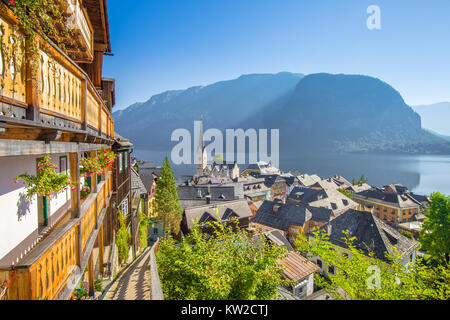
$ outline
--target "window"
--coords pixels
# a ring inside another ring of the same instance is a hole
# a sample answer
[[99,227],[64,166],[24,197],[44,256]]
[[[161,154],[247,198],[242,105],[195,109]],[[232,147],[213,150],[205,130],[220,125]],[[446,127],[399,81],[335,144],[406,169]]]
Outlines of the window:
[[316,262],[319,267],[322,268],[322,261],[318,259]]
[[123,154],[121,151],[119,154],[119,172],[122,172],[123,170]]
[[120,209],[123,216],[128,215],[128,199],[124,199],[120,205]]
[[125,165],[125,169],[129,168],[128,167],[128,151],[124,152],[124,154],[125,160],[124,158]]
[[392,209],[392,214],[395,214],[396,213],[395,209]]
[[329,266],[328,271],[329,273],[334,274],[335,270],[334,272],[334,266]]

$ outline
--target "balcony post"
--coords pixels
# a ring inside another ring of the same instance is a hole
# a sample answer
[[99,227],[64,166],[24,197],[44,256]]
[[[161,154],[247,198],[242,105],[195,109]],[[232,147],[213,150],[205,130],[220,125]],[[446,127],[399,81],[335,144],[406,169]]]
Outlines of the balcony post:
[[[79,169],[79,154],[76,152],[72,152],[74,153],[69,153],[70,176],[72,182],[73,181],[78,181],[80,180]],[[74,218],[78,218],[80,214],[80,186],[78,183],[73,190],[71,188],[71,201],[72,217]]]
[[[39,73],[40,63],[37,65],[33,62],[33,58],[31,53],[26,53],[26,102],[28,106],[26,114],[27,120],[39,121],[40,115],[40,103],[39,99],[40,81]],[[33,41],[37,46],[37,38],[26,41],[26,46],[28,49],[31,45],[30,41]]]
[[[91,191],[92,193],[96,193],[98,192],[97,187],[97,174],[91,176]],[[91,151],[90,154],[91,158],[95,158],[96,156],[96,151]]]
[[81,121],[82,119],[81,129],[83,130],[87,130],[87,85],[87,79],[85,78],[83,78],[82,83],[81,94],[82,92],[81,102],[82,110]]
[[88,282],[89,292],[89,296],[94,296],[95,292],[94,277],[95,270],[93,253],[94,251],[92,250],[88,260]]
[[103,275],[104,271],[104,265],[103,267],[104,261],[103,257],[104,253],[104,241],[103,236],[104,238],[103,231],[103,223],[100,227],[100,229],[98,235],[99,256],[99,270],[102,275]]

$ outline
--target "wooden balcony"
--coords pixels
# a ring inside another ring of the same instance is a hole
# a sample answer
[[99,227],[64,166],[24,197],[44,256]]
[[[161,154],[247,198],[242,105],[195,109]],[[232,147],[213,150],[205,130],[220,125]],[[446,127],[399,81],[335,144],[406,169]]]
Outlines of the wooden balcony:
[[16,19],[11,12],[4,4],[0,2],[0,36],[3,48],[0,52],[0,139],[40,140],[49,141],[80,142],[113,144],[113,121],[109,109],[85,72],[56,46],[37,37],[39,61],[33,60],[26,52],[27,44]]
[[98,192],[90,194],[81,207],[80,217],[71,219],[55,230],[51,234],[10,270],[3,269],[2,273],[11,279],[8,291],[8,300],[42,300],[67,299],[71,296],[75,286],[79,281],[86,267],[107,210],[112,194],[112,174],[108,173],[105,179],[98,184],[97,188]]

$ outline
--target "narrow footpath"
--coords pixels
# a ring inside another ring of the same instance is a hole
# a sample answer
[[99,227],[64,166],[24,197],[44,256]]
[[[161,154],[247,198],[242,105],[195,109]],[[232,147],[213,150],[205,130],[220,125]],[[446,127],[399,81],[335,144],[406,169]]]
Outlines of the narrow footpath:
[[150,248],[148,248],[126,268],[112,284],[108,291],[102,300],[151,300],[151,283],[149,266],[150,260]]

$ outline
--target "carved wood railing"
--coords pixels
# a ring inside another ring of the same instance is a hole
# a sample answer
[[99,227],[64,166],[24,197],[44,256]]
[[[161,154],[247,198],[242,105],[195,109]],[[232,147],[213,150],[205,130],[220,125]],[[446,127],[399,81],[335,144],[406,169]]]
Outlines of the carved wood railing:
[[81,268],[81,259],[90,253],[86,251],[88,247],[88,243],[92,243],[92,236],[95,229],[101,227],[96,223],[100,213],[106,208],[108,204],[107,200],[112,194],[112,174],[108,173],[106,179],[99,184],[98,192],[90,195],[89,206],[80,218],[72,219],[52,232],[43,242],[38,245],[18,264],[14,266],[14,271],[9,271],[10,276],[14,273],[12,280],[8,289],[8,300],[15,300],[56,299],[66,287],[74,273]]
[[82,75],[70,71],[54,58],[46,53],[44,50],[40,50],[39,79],[39,96],[41,112],[47,113],[69,119],[80,124],[82,123],[83,109],[82,103],[83,97],[83,80]]
[[0,16],[0,37],[1,41],[0,54],[0,95],[10,101],[15,101],[22,106],[26,106],[26,70],[24,55],[25,57],[25,39],[23,34],[18,30],[17,26],[8,22],[7,20]]
[[91,129],[90,134],[109,138],[113,137],[113,123],[111,115],[101,96],[86,73],[57,47],[39,36],[35,39],[38,49],[37,58],[31,58],[31,54],[27,53],[26,49],[28,45],[16,19],[11,11],[0,1],[0,102],[4,102],[8,107],[0,106],[0,116],[36,121],[48,125],[54,125],[60,130],[67,128],[81,130]]
[[75,272],[74,266],[78,264],[78,254],[77,250],[78,238],[78,225],[75,225],[59,240],[29,269],[31,286],[32,297],[39,297],[39,299],[51,299],[60,292],[60,291],[65,285],[70,276]]

